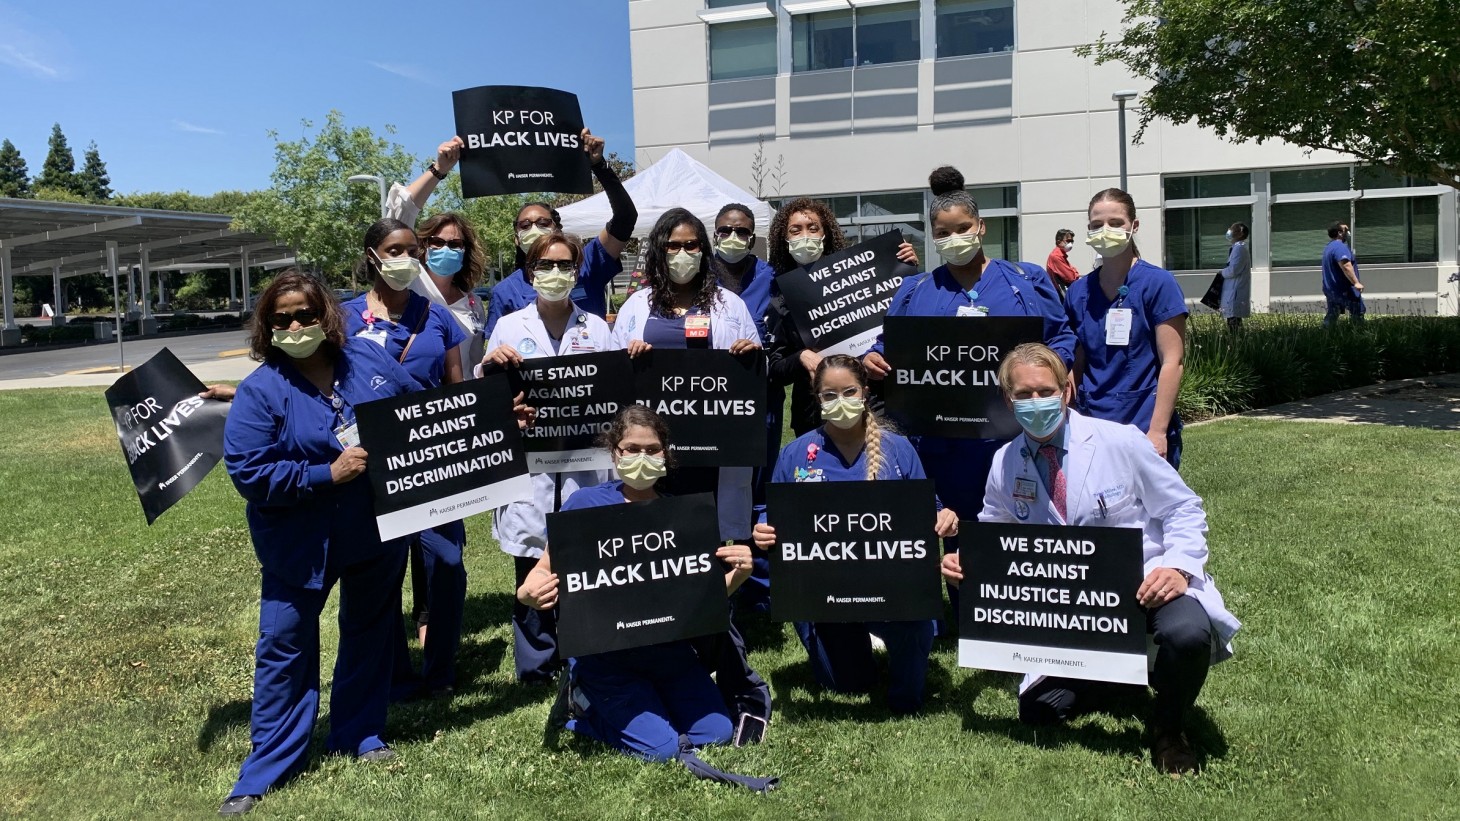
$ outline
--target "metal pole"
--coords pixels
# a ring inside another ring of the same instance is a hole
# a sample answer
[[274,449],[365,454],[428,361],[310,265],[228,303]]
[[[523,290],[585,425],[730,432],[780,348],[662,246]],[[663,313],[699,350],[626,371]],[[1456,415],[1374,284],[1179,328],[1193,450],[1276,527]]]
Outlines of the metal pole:
[[233,308],[234,304],[238,303],[237,286],[232,265],[230,265],[227,272],[230,295],[229,306],[230,310]]
[[251,285],[249,277],[249,254],[247,248],[240,248],[241,260],[241,277],[243,289],[243,304],[242,313],[247,314],[251,307]]
[[1126,131],[1126,100],[1122,97],[1118,102],[1119,111],[1118,115],[1119,151],[1119,186],[1122,191],[1128,190],[1127,138]]
[[106,244],[107,269],[112,279],[114,300],[115,318],[115,331],[117,339],[119,363],[119,373],[125,370],[125,364],[123,342],[123,316],[120,298],[119,272],[118,267],[117,242],[109,240]]
[[383,177],[375,177],[379,188],[380,198],[380,211],[382,220],[387,216],[387,186]]
[[53,277],[53,287],[54,315],[52,321],[53,326],[63,325],[66,323],[64,290],[61,278],[61,265],[53,265],[52,273]]
[[3,326],[6,331],[19,328],[15,322],[13,296],[13,278],[11,258],[11,249],[7,247],[0,247],[0,301],[3,305]]

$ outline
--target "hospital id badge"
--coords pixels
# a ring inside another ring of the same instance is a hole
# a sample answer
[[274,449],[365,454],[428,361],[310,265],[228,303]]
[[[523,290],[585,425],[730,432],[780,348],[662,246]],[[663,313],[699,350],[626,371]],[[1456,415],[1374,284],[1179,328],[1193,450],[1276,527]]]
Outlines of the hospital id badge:
[[342,448],[346,449],[359,446],[360,442],[357,423],[352,422],[334,429],[334,434]]
[[710,317],[706,315],[687,315],[684,321],[685,339],[707,339],[710,335]]
[[375,342],[384,348],[387,344],[387,333],[384,328],[376,329],[372,325],[358,332],[356,337],[361,337]]
[[956,312],[956,316],[961,317],[983,317],[987,315],[987,307],[971,306],[959,306]]
[[1016,478],[1015,488],[1013,496],[1016,500],[1028,502],[1033,502],[1037,500],[1037,487],[1035,481],[1029,478]]
[[1106,315],[1106,335],[1105,344],[1112,346],[1129,346],[1133,311],[1129,308],[1111,308]]

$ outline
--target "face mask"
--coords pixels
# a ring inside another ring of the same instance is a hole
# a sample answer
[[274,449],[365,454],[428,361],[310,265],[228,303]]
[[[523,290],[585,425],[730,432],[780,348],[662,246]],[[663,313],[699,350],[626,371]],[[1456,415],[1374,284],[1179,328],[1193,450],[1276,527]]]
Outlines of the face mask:
[[464,257],[464,250],[443,247],[428,249],[427,258],[427,265],[432,272],[444,276],[453,276],[462,269]]
[[519,247],[525,252],[529,251],[537,240],[543,236],[547,235],[549,231],[535,225],[524,231],[518,233],[517,238]]
[[1067,241],[1060,246],[1067,254],[1073,247],[1073,242]]
[[626,485],[637,490],[647,489],[667,473],[663,455],[653,456],[643,453],[622,455],[617,459],[616,466],[618,473]]
[[668,264],[670,279],[677,284],[684,284],[689,282],[699,273],[702,256],[701,252],[680,251],[669,257]]
[[936,253],[948,263],[957,266],[965,265],[975,257],[981,248],[981,238],[978,234],[970,232],[965,234],[955,234],[934,241]]
[[840,397],[829,402],[821,403],[821,415],[823,419],[841,429],[847,429],[853,427],[861,418],[865,409],[865,400],[861,398]]
[[315,352],[326,337],[323,327],[320,323],[302,328],[297,331],[281,330],[277,329],[272,332],[272,345],[281,350],[291,357],[297,359],[307,358]]
[[824,240],[820,237],[803,237],[788,241],[788,249],[790,254],[797,263],[804,266],[817,260],[822,256]]
[[1063,397],[1059,395],[1049,397],[1018,400],[1012,402],[1014,415],[1023,430],[1033,438],[1042,439],[1051,435],[1057,430],[1063,419]]
[[735,235],[718,240],[716,248],[717,256],[727,263],[736,263],[743,259],[749,252],[749,246],[747,241]]
[[1092,248],[1101,256],[1105,258],[1116,256],[1123,252],[1129,245],[1131,238],[1130,232],[1124,229],[1107,226],[1087,233],[1086,244]]
[[549,302],[560,302],[567,298],[576,281],[576,277],[571,271],[561,268],[555,268],[548,272],[539,271],[534,273],[532,285],[537,294]]
[[397,291],[405,290],[419,275],[421,270],[419,261],[412,257],[394,257],[387,259],[381,259],[377,256],[379,270],[382,278],[388,286]]

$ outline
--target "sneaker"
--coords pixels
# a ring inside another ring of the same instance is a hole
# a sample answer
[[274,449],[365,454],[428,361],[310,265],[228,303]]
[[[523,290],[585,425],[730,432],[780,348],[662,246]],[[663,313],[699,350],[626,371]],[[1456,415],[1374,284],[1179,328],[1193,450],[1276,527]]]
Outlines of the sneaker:
[[358,755],[357,760],[364,762],[378,762],[393,760],[397,755],[394,750],[387,746],[383,746]]
[[244,795],[242,796],[231,796],[223,802],[219,809],[218,814],[223,817],[241,816],[250,812],[262,797],[255,795]]

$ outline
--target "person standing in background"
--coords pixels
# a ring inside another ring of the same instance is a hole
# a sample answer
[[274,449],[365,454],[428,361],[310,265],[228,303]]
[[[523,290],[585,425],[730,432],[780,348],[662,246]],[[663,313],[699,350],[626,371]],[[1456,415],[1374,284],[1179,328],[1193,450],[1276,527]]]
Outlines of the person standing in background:
[[1332,327],[1341,313],[1348,312],[1355,323],[1363,323],[1366,307],[1362,297],[1364,286],[1359,279],[1358,266],[1350,247],[1351,235],[1350,227],[1344,220],[1332,224],[1327,231],[1330,241],[1324,251],[1322,259],[1322,286],[1328,308],[1323,323],[1325,327]]
[[1063,228],[1056,231],[1055,246],[1047,258],[1046,267],[1052,284],[1062,299],[1067,287],[1080,277],[1079,271],[1069,263],[1068,252],[1073,248],[1074,233],[1072,229]]
[[1244,318],[1250,315],[1251,289],[1251,256],[1248,242],[1249,230],[1246,224],[1237,221],[1226,231],[1226,239],[1232,244],[1227,263],[1220,273],[1223,278],[1220,309],[1230,331],[1239,331]]

